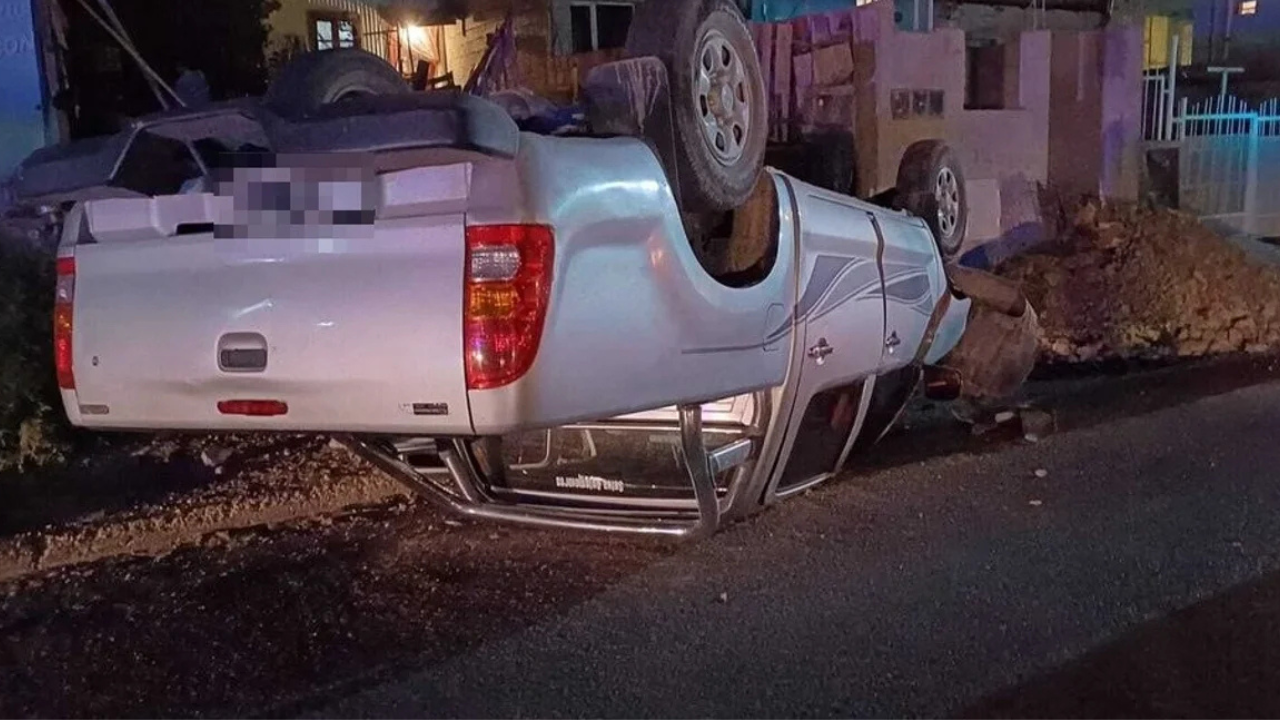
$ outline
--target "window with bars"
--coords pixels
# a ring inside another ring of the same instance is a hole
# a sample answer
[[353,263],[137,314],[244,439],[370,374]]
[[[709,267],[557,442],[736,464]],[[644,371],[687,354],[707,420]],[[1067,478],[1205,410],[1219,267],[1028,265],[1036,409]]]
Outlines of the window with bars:
[[321,14],[311,13],[310,20],[312,45],[316,51],[359,47],[359,31],[354,17],[340,14]]
[[1257,14],[1258,0],[1241,0],[1238,5],[1238,14],[1243,16]]
[[570,2],[570,32],[572,41],[571,52],[580,53],[624,47],[634,10],[633,4],[625,2],[601,2]]

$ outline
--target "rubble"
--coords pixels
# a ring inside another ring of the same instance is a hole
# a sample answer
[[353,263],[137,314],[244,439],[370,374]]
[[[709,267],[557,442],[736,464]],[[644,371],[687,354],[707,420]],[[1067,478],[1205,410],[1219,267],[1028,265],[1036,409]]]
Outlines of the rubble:
[[1021,282],[1028,298],[1038,311],[1041,328],[1040,361],[1049,363],[1102,361],[1114,358],[1156,360],[1241,352],[1262,353],[1280,349],[1280,268],[1254,259],[1232,241],[1222,238],[1187,213],[1142,207],[1134,203],[1083,202],[1070,228],[1061,238],[1033,253],[1007,260],[995,272]]
[[[33,475],[22,484],[12,478],[6,488],[13,495],[0,519],[0,583],[43,571],[117,556],[160,557],[180,547],[196,545],[226,546],[240,530],[320,518],[339,516],[351,509],[397,501],[405,496],[404,489],[349,453],[327,453],[328,438],[298,434],[165,434],[95,456],[90,464],[65,477],[51,474]],[[124,477],[128,482],[117,486],[125,494],[104,509],[98,506],[106,501],[83,490]]]
[[201,450],[200,458],[202,462],[206,467],[215,468],[220,468],[230,459],[234,452],[233,449],[210,445]]
[[1019,417],[1024,438],[1029,442],[1036,442],[1054,433],[1056,429],[1056,417],[1050,412],[1033,408],[1020,408]]

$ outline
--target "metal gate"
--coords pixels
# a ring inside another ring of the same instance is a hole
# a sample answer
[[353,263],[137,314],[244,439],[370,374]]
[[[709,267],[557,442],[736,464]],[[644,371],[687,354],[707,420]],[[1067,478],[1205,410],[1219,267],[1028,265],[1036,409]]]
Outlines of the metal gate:
[[1280,101],[1271,100],[1254,109],[1233,96],[1221,95],[1191,106],[1183,99],[1174,118],[1172,140],[1178,148],[1179,205],[1183,209],[1236,232],[1252,235],[1280,235]]
[[1258,236],[1280,236],[1280,99],[1271,99],[1255,107],[1227,93],[1227,74],[1223,75],[1220,94],[1190,106],[1185,96],[1179,102],[1177,80],[1179,37],[1172,37],[1168,67],[1144,75],[1142,102],[1142,134],[1150,150],[1177,148],[1177,206],[1229,231]]

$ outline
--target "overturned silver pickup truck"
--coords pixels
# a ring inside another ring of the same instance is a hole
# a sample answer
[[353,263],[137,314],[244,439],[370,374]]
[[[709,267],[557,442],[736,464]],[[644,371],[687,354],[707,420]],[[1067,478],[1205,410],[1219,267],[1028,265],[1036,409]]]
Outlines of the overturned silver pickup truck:
[[[500,106],[462,92],[356,96],[291,118],[256,100],[146,117],[118,136],[40,152],[25,162],[17,190],[28,202],[67,207],[57,266],[56,360],[66,413],[75,425],[103,430],[302,431],[334,434],[389,474],[450,510],[472,516],[551,526],[697,536],[834,476],[852,453],[879,440],[923,382],[936,397],[1008,395],[1027,377],[1035,351],[1035,314],[1014,287],[947,263],[928,222],[815,187],[769,168],[759,171],[746,199],[714,223],[690,222],[663,157],[646,138],[630,135],[551,137],[522,131]],[[946,157],[945,147],[928,147],[921,157]]]

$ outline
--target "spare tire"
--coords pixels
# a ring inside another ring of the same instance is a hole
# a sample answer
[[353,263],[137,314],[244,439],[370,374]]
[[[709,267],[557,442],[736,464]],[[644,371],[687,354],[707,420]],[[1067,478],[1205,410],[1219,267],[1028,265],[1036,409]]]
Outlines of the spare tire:
[[914,143],[907,149],[899,166],[896,185],[896,206],[923,219],[931,229],[942,258],[949,260],[957,256],[962,248],[968,225],[967,194],[964,175],[952,150],[940,140],[925,140]]
[[653,56],[661,60],[669,73],[676,152],[676,169],[683,209],[690,212],[729,211],[748,200],[763,166],[768,134],[767,98],[754,41],[738,7],[730,0],[648,0],[637,5],[627,41],[627,51],[632,57]]
[[304,53],[291,60],[272,83],[264,99],[266,107],[285,118],[294,119],[311,115],[323,106],[364,96],[409,93],[411,88],[395,68],[374,54],[354,47],[334,50]]

